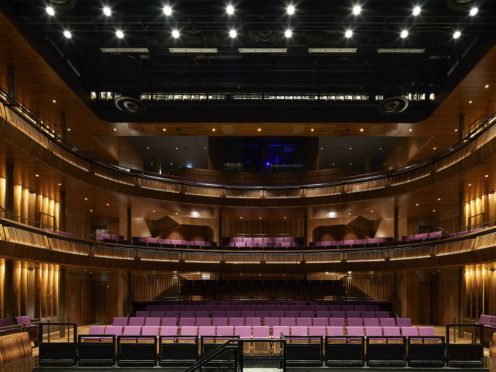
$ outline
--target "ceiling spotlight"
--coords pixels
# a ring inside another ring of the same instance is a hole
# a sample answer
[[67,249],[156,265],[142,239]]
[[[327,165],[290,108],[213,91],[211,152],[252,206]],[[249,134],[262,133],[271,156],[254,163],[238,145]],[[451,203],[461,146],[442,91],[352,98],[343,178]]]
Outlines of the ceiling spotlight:
[[216,128],[212,128],[212,132],[215,132],[216,130]]
[[453,35],[453,39],[459,39],[461,36],[461,31],[459,30],[455,30],[457,31],[454,31]]
[[50,16],[55,16],[55,9],[51,6],[47,6],[45,9],[46,13]]
[[487,84],[483,87],[486,89],[487,89],[491,86],[488,84]]
[[345,38],[349,39],[350,38],[353,36],[353,30],[349,29],[348,28],[345,32],[345,35],[344,33]]
[[294,5],[291,4],[287,6],[286,11],[289,16],[290,14],[290,16],[295,14],[296,9]]
[[360,132],[364,132],[364,128],[360,128]]
[[180,36],[180,31],[177,29],[173,29],[171,34],[174,39],[178,39]]
[[172,14],[172,7],[169,5],[164,5],[163,10],[164,15],[167,16],[171,16]]
[[115,34],[118,39],[123,39],[124,37],[124,32],[122,30],[118,29],[119,30],[116,30]]
[[290,38],[293,36],[293,33],[291,29],[286,29],[284,33],[285,38],[289,39]]
[[226,13],[229,15],[233,15],[235,11],[234,5],[230,4],[226,6]]
[[472,17],[477,15],[479,11],[480,10],[476,7],[472,7],[469,12],[469,15],[472,16]]
[[63,32],[63,36],[68,39],[71,39],[72,37],[72,33],[68,30],[64,30]]
[[407,38],[409,35],[409,31],[405,29],[401,31],[400,36],[403,39]]
[[359,4],[353,6],[352,11],[353,15],[357,16],[358,15],[362,12],[362,8]]
[[262,128],[258,128],[257,131],[260,132],[262,131]]
[[112,11],[110,7],[106,6],[104,6],[102,10],[104,15],[108,17],[110,17],[112,15]]
[[422,10],[420,6],[415,6],[412,11],[412,15],[415,16],[421,15],[420,14]]
[[237,31],[235,29],[231,29],[230,31],[229,29],[229,36],[231,39],[235,39],[237,36]]

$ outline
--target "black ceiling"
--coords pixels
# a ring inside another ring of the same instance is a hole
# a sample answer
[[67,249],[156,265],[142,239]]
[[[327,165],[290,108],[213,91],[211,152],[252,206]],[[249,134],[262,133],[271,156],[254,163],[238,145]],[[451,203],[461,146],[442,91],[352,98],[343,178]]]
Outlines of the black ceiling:
[[[174,13],[168,17],[162,13],[163,0],[110,0],[105,3],[112,7],[112,17],[102,16],[102,1],[51,0],[56,12],[53,18],[45,13],[46,1],[10,0],[11,13],[32,43],[99,115],[110,121],[276,121],[350,121],[418,121],[429,115],[434,109],[495,42],[496,28],[496,10],[491,1],[449,0],[423,1],[421,14],[417,17],[411,15],[415,1],[362,1],[363,11],[359,16],[352,15],[353,2],[349,0],[309,0],[295,2],[297,12],[292,16],[286,15],[286,1],[243,0],[234,2],[236,13],[229,17],[225,12],[226,2],[215,0],[177,0],[172,3]],[[420,93],[420,102],[410,98],[408,108],[402,113],[386,115],[378,110],[382,98],[405,95],[409,93]],[[115,96],[129,97],[128,109],[140,109],[135,105],[142,105],[145,111],[135,115],[119,111],[114,102]],[[286,53],[240,53],[239,48],[287,48]],[[356,53],[310,53],[309,48],[356,48]],[[197,52],[189,54],[171,53],[170,48],[216,48],[216,53]],[[379,48],[426,49],[423,53],[378,53]],[[141,52],[104,53],[101,48],[142,48]],[[480,6],[479,13],[473,18],[467,14],[472,5]],[[238,37],[232,41],[227,34],[232,27],[238,31]],[[409,29],[409,37],[403,40],[398,35],[402,29]],[[284,38],[284,30],[290,27],[294,36],[288,40]],[[175,40],[170,31],[176,28],[181,31],[181,37]],[[344,38],[344,31],[349,28],[355,32],[351,39]],[[64,29],[71,30],[72,37],[69,41],[61,34]],[[125,37],[120,40],[115,37],[116,28],[123,30]],[[452,36],[456,28],[463,32],[457,41]],[[109,100],[99,92],[113,92]]]

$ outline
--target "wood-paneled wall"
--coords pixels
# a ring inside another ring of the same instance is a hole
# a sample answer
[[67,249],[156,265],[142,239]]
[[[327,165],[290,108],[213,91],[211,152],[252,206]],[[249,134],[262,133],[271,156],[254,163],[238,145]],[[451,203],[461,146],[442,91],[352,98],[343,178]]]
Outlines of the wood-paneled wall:
[[496,315],[496,278],[495,264],[483,264],[466,266],[464,270],[464,306],[465,315],[467,318],[478,319],[481,314],[487,314]]
[[466,226],[476,226],[488,223],[494,223],[496,220],[496,193],[489,193],[472,198],[465,202],[465,217],[464,221]]
[[6,205],[6,179],[2,177],[0,177],[0,207],[1,209],[5,209]]
[[346,280],[348,288],[348,295],[354,297],[360,297],[360,294],[364,295],[375,300],[382,300],[391,301],[392,299],[394,282],[394,278],[392,274],[376,274],[373,273],[369,274],[352,274],[347,277]]
[[133,301],[150,301],[159,296],[178,296],[179,294],[180,281],[178,276],[173,274],[158,274],[136,273],[132,275],[132,285]]
[[168,234],[162,236],[162,238],[169,239],[173,239],[193,241],[213,241],[213,237],[214,233],[211,227],[205,226],[181,225],[166,233]]
[[222,222],[222,228],[223,236],[227,237],[239,235],[256,235],[261,234],[270,236],[281,235],[287,235],[297,237],[304,237],[305,233],[305,226],[304,219],[292,219],[270,220],[248,219],[241,219],[224,219]]
[[14,185],[14,214],[18,222],[33,224],[36,222],[37,225],[43,228],[49,228],[58,229],[60,221],[60,203],[52,198],[45,195],[33,193],[27,188],[20,185]]

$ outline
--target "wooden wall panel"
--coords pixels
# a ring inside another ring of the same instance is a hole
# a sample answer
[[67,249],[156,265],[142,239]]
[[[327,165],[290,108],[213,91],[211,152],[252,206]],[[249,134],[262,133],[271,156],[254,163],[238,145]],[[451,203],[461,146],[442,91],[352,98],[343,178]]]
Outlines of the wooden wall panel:
[[150,301],[159,295],[168,296],[179,296],[179,277],[172,274],[132,274],[132,285],[133,301]]
[[213,231],[211,227],[204,226],[181,225],[176,228],[169,232],[169,233],[161,237],[168,239],[174,239],[194,241],[213,241]]
[[222,222],[222,228],[223,236],[227,237],[239,235],[266,235],[270,236],[281,235],[286,235],[298,237],[304,237],[305,233],[305,228],[304,219],[271,220],[255,220],[241,219],[224,219]]
[[6,206],[6,179],[1,177],[0,178],[0,209],[2,209],[4,210]]
[[385,300],[389,302],[392,300],[393,294],[394,279],[392,274],[353,274],[346,279],[347,285],[349,289],[348,294],[354,297],[358,295],[363,294],[375,300]]

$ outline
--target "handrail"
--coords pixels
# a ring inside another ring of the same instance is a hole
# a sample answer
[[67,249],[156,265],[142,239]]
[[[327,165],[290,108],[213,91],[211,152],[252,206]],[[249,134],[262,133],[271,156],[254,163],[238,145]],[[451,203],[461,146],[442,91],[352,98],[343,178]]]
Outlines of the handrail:
[[55,132],[45,125],[43,120],[39,120],[15,98],[8,95],[4,90],[0,88],[0,99],[10,110],[14,110],[19,115],[26,119],[26,123],[37,129],[43,135],[72,154],[80,157],[91,164],[97,165],[109,170],[120,173],[121,175],[130,176],[141,177],[149,180],[167,182],[174,184],[215,188],[221,187],[226,189],[241,190],[275,190],[312,188],[343,185],[351,183],[371,181],[389,177],[393,175],[400,175],[405,173],[414,171],[443,159],[451,155],[456,151],[466,146],[473,141],[489,128],[496,119],[496,111],[481,120],[476,120],[477,124],[464,136],[462,141],[450,147],[437,155],[422,162],[395,169],[382,172],[371,173],[348,177],[336,180],[314,183],[294,185],[277,186],[265,185],[238,185],[220,184],[212,182],[197,182],[169,175],[164,176],[147,172],[138,172],[132,169],[123,170],[123,166],[112,165],[96,159],[73,146],[69,144],[61,137],[56,135]]
[[199,359],[184,371],[187,372],[191,372],[199,370],[216,357],[223,353],[224,351],[229,350],[235,350],[235,370],[236,372],[240,371],[239,350],[239,339],[230,339]]

